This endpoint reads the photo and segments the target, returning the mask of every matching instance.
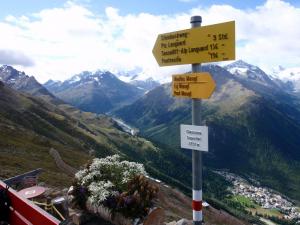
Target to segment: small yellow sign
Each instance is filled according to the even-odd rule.
[[[167,66],[185,64],[191,64],[209,62],[213,62],[231,60],[235,60],[235,21],[223,23],[184,30],[168,33],[158,35],[156,42],[152,51],[155,58],[160,66]]]
[[[210,97],[214,91],[216,86],[214,81],[210,74],[206,72],[201,72],[203,73],[193,73],[187,74],[173,75],[172,78],[172,92],[174,97],[192,98],[199,99],[206,99],[210,98]]]

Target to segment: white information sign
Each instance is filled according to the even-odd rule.
[[[208,151],[208,127],[206,126],[185,125],[182,124],[180,125],[181,141],[181,148],[196,150],[203,151]]]

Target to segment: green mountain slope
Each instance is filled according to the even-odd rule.
[[[7,87],[0,83],[0,162],[1,168],[0,177],[4,178],[16,175],[40,167],[46,171],[42,175],[42,180],[46,181],[53,185],[60,185],[70,183],[70,179],[56,167],[55,163],[49,153],[51,147],[57,149],[65,160],[73,166],[77,168],[84,163],[90,158],[80,145],[78,141],[70,135],[56,127],[46,118],[42,118],[42,113],[47,115],[53,122],[65,119],[64,115],[60,115],[48,104],[29,96],[21,94]]]
[[[0,169],[0,179],[12,176],[40,167],[44,169],[40,180],[54,186],[63,186],[70,185],[72,178],[67,176],[63,171],[59,170],[49,152],[51,148],[56,149],[67,163],[73,167],[78,168],[94,156],[100,157],[118,153],[124,158],[143,163],[151,176],[158,178],[190,194],[191,180],[191,158],[179,150],[163,144],[155,145],[151,142],[143,138],[127,134],[109,117],[81,111],[69,105],[63,103],[55,104],[33,96],[15,91],[0,82]],[[204,173],[205,182],[204,187],[205,199],[223,199],[227,194],[227,188],[230,184],[218,175],[205,168]],[[178,105],[183,106],[187,101],[183,101]]]
[[[164,151],[145,139],[130,135],[122,131],[116,123],[110,118],[102,115],[98,115],[91,113],[83,112],[66,104],[54,105],[43,100],[26,94],[20,93],[6,86],[0,81],[0,125],[1,129],[0,136],[0,161],[1,167],[0,178],[6,178],[39,167],[46,169],[42,179],[48,183],[55,185],[63,185],[70,184],[72,179],[67,177],[62,172],[58,170],[54,162],[49,153],[50,148],[58,150],[64,160],[73,167],[78,168],[85,163],[92,157],[101,157],[113,154],[119,154],[123,157],[138,162],[144,163],[147,169],[152,175],[168,181],[184,188],[190,183],[190,177],[185,175],[190,172],[182,165],[177,165],[173,162],[180,160],[185,164],[190,163],[183,154],[177,154],[171,155],[168,150]],[[182,177],[184,178],[182,182],[177,181]]]
[[[203,123],[209,126],[209,142],[210,146],[209,153],[205,154],[204,164],[211,168],[229,169],[233,172],[258,179],[264,185],[269,186],[295,199],[300,200],[300,122],[300,115],[297,101],[294,97],[271,86],[261,84],[253,81],[237,78],[221,67],[214,66],[204,68],[212,74],[217,84],[217,89],[212,98],[203,102],[202,113]],[[127,122],[139,128],[143,135],[156,143],[160,143],[174,149],[174,151],[180,151],[179,128],[180,124],[191,124],[191,100],[176,99],[171,96],[170,84],[166,84],[155,89],[134,103],[119,110],[115,114]],[[190,155],[190,151],[186,150],[185,154]]]

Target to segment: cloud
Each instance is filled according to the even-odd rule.
[[[255,8],[256,9],[244,10],[236,9],[230,6],[222,5],[214,5],[207,9],[194,9],[192,13],[201,13],[205,19],[204,21],[217,22],[224,20],[236,20],[236,37],[238,46],[237,51],[237,57],[247,60],[251,63],[256,64],[268,70],[272,67],[279,65],[283,65],[289,67],[299,65],[300,38],[300,30],[296,28],[300,22],[300,8],[297,8],[286,2],[279,0],[268,0],[262,5]]]
[[[34,64],[33,60],[20,51],[7,49],[0,49],[0,64],[13,65],[18,65],[26,67],[33,66]]]
[[[0,22],[1,38],[0,49],[16,49],[20,52],[25,52],[35,62],[34,66],[23,68],[26,64],[19,63],[21,69],[28,73],[35,75],[39,81],[43,82],[50,78],[54,79],[63,80],[84,70],[108,69],[114,72],[141,68],[143,72],[161,80],[170,79],[172,73],[185,72],[190,69],[189,65],[184,66],[158,67],[152,53],[152,49],[158,34],[189,28],[190,15],[201,15],[203,19],[203,25],[235,20],[236,24],[237,54],[237,59],[243,59],[251,63],[259,65],[266,69],[271,68],[280,64],[286,67],[299,66],[300,58],[300,29],[296,29],[300,23],[300,9],[281,0],[269,0],[253,9],[243,10],[235,8],[229,5],[214,5],[205,8],[201,7],[194,8],[188,11],[172,15],[155,15],[144,13],[121,15],[120,10],[112,7],[107,7],[104,14],[97,14],[84,5],[80,4],[79,1],[67,2],[64,7],[47,9],[43,10],[32,15],[17,17],[9,14],[4,21]]]

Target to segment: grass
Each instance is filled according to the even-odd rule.
[[[3,95],[0,96],[0,103],[4,106],[0,108],[0,178],[3,179],[38,168],[43,168],[44,171],[39,179],[47,184],[45,185],[64,187],[71,185],[72,177],[67,176],[64,172],[59,170],[49,152],[51,148],[56,149],[60,154],[62,158],[65,162],[73,167],[78,168],[86,163],[93,157],[102,157],[117,153],[126,159],[142,163],[158,177],[170,180],[175,183],[179,182],[172,179],[169,173],[178,173],[173,168],[169,168],[170,161],[162,156],[161,149],[159,149],[150,142],[140,137],[134,137],[121,131],[116,127],[114,122],[107,116],[83,112],[75,108],[63,104],[58,106],[48,103],[36,98],[23,95],[7,88],[3,90]],[[166,166],[170,172],[165,172]]]
[[[68,146],[65,146],[59,143],[54,142],[48,139],[44,138],[44,141],[41,141],[41,137],[37,137],[33,132],[27,131],[22,132],[14,131],[14,137],[10,136],[10,133],[8,129],[1,129],[0,140],[0,162],[1,168],[0,177],[5,178],[11,177],[38,168],[44,169],[39,178],[39,182],[44,182],[48,185],[58,187],[66,187],[70,185],[72,181],[72,179],[58,169],[52,157],[49,153],[50,148],[49,144],[59,151],[63,159],[68,163],[76,168],[78,168],[89,160],[90,158],[86,153],[79,151]]]
[[[233,196],[232,199],[233,201],[237,201],[238,202],[246,208],[252,208],[254,209],[259,207],[259,205],[254,202],[254,201],[247,197],[240,195],[235,195],[237,196]]]
[[[252,212],[253,215],[257,214],[261,215],[274,216],[280,218],[284,217],[282,216],[284,215],[277,210],[275,209],[266,209],[259,207],[255,209],[247,209],[251,212]]]
[[[252,199],[249,198],[241,195],[234,195],[236,196],[232,196],[230,200],[234,202],[236,202],[243,206],[246,210],[252,213],[252,215],[257,215],[255,214],[270,216],[274,216],[280,218],[284,217],[283,216],[282,212],[281,214],[277,209],[267,209],[263,208],[252,200]]]

